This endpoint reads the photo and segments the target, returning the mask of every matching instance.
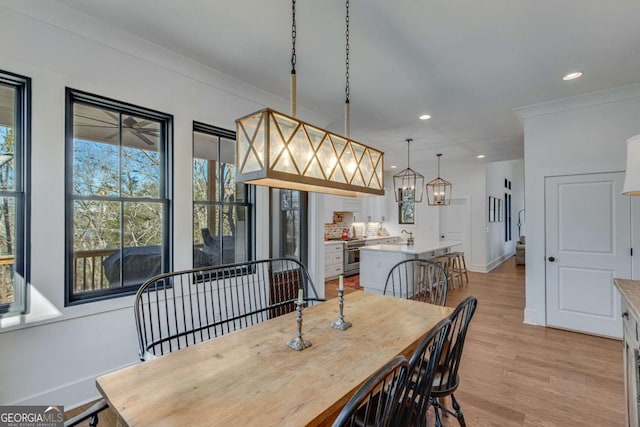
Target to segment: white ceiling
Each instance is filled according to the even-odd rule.
[[[443,152],[443,176],[447,162],[469,161],[479,154],[486,154],[485,162],[523,158],[523,130],[513,108],[590,92],[640,82],[640,0],[455,0],[351,0],[351,137],[385,151],[385,168],[396,164],[399,170],[406,167],[406,138],[413,138],[411,166],[426,174],[435,167],[435,153]],[[290,0],[81,0],[57,0],[63,4],[117,26],[133,34],[286,99],[289,95],[291,9]],[[337,132],[344,133],[344,23],[345,5],[343,0],[297,0],[298,104],[329,118],[331,123],[317,123]],[[576,69],[584,72],[584,77],[567,83],[560,77]],[[417,120],[423,112],[434,116],[428,121]]]

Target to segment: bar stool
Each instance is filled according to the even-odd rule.
[[[462,271],[459,260],[458,256],[454,253],[449,253],[446,255],[449,259],[449,280],[453,285],[454,289],[458,286],[462,287],[464,285],[463,280]]]
[[[429,259],[433,262],[439,264],[443,268],[447,275],[450,287],[456,290],[456,282],[461,282],[461,279],[458,275],[457,280],[452,269],[452,258],[448,253],[443,255],[439,256]]]
[[[459,251],[453,252],[449,254],[452,260],[452,266],[453,274],[460,278],[460,284],[463,285],[463,277],[464,279],[464,283],[468,283],[469,280],[467,271],[466,262],[464,256],[464,252]]]

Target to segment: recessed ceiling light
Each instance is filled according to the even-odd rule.
[[[477,157],[478,159],[485,158],[485,155],[483,154],[479,154],[481,155],[477,155]]]
[[[391,169],[395,169],[398,167],[395,165],[390,166]]]
[[[584,74],[580,71],[575,71],[577,72],[572,72],[565,75],[562,79],[565,81],[576,79],[582,76]]]
[[[423,120],[427,120],[431,118],[432,117],[428,114],[424,114],[418,117],[420,118],[418,119]]]

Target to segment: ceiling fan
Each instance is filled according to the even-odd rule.
[[[135,136],[144,142],[149,145],[154,145],[154,143],[146,136],[157,137],[159,133],[159,129],[150,128],[148,129],[144,127],[155,122],[148,120],[143,120],[137,121],[133,116],[127,116],[122,121],[122,131],[128,130]],[[118,135],[120,131],[118,131],[106,137],[110,139]],[[116,119],[118,117],[112,113],[106,111],[104,112]]]
[[[153,121],[144,119],[139,120],[129,115],[123,115],[121,128],[118,124],[121,116],[116,113],[101,109],[92,109],[82,113],[76,111],[75,116],[86,120],[90,123],[76,123],[76,126],[84,128],[91,128],[114,129],[114,132],[108,135],[104,135],[101,139],[107,140],[111,140],[120,134],[120,127],[123,132],[128,132],[149,146],[155,145],[155,143],[151,138],[156,138],[160,135],[157,123]],[[107,116],[105,119],[96,117],[94,111],[99,112]]]

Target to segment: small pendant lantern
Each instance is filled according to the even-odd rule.
[[[439,153],[437,154],[438,162],[438,176],[434,179],[426,184],[428,205],[433,206],[440,206],[449,205],[451,201],[452,184],[440,177],[440,158],[443,154]]]
[[[422,197],[424,181],[424,176],[410,168],[410,144],[413,139],[407,139],[408,160],[407,165],[408,167],[393,177],[394,183],[395,200],[399,203],[418,203],[422,202]]]

